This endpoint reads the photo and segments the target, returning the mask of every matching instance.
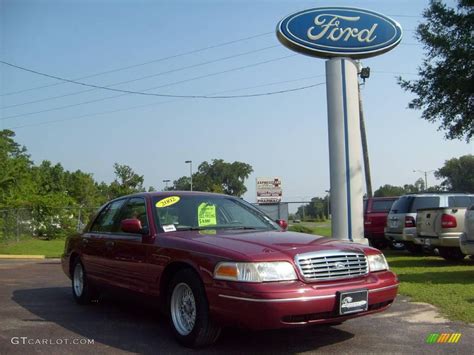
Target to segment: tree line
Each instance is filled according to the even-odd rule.
[[[84,225],[99,206],[112,199],[134,193],[157,190],[152,186],[145,188],[143,175],[139,175],[129,166],[117,163],[113,165],[115,178],[110,184],[96,181],[91,173],[78,170],[69,172],[59,163],[54,164],[47,160],[34,164],[26,148],[15,141],[15,133],[10,130],[0,130],[0,236],[14,233],[18,234],[20,229],[34,234],[39,237],[51,238],[64,236],[70,233],[79,225]],[[239,196],[246,192],[245,181],[253,170],[250,165],[239,162],[228,163],[220,159],[216,159],[211,162],[202,162],[193,176],[194,189],[199,191],[216,192]],[[190,190],[190,177],[183,176],[174,181],[169,190]]]

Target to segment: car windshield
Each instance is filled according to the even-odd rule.
[[[278,230],[281,228],[268,217],[251,205],[244,201],[231,197],[207,195],[191,195],[185,196],[176,195],[164,197],[155,197],[154,203],[158,225],[161,227],[162,231],[167,232],[187,230],[222,229],[245,229],[268,230]]]

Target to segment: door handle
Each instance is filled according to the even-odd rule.
[[[107,247],[109,248],[114,247],[115,243],[114,241],[107,241],[106,243],[106,247]]]
[[[89,242],[89,240],[84,238],[83,237],[82,242],[83,246],[87,246],[87,245]]]

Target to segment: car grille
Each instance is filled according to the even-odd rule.
[[[329,280],[345,278],[351,278],[368,274],[368,264],[365,254],[335,251],[325,251],[323,252],[317,252],[301,254],[297,255],[295,258],[296,263],[301,273],[306,280],[310,281]]]

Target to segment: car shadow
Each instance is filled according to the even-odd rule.
[[[21,321],[36,323],[47,322],[53,323],[84,338],[93,339],[95,344],[100,343],[113,348],[136,353],[148,354],[160,352],[173,353],[287,353],[295,353],[312,350],[333,344],[345,341],[354,337],[352,333],[331,326],[318,326],[296,329],[254,332],[238,329],[224,329],[219,340],[215,345],[199,351],[184,348],[175,342],[167,318],[159,314],[157,307],[135,299],[125,301],[121,298],[106,296],[100,302],[85,306],[79,306],[72,299],[70,287],[49,287],[45,288],[22,289],[14,291],[12,299],[19,305],[41,319],[22,319]]]

